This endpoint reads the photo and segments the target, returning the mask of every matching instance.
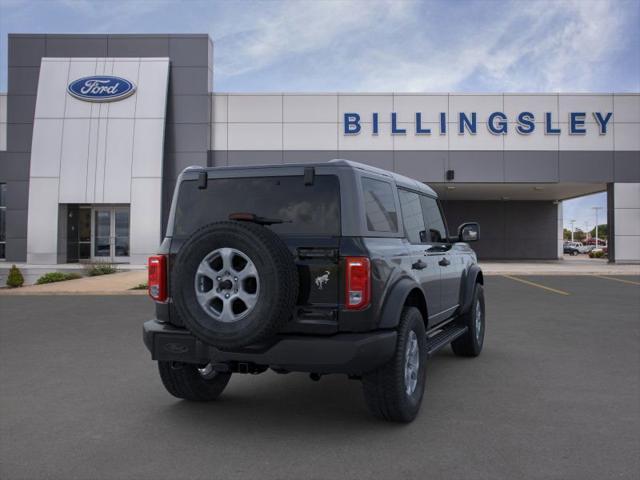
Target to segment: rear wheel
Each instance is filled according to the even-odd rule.
[[[482,351],[485,332],[485,304],[483,286],[476,282],[473,295],[472,304],[468,312],[462,315],[459,320],[461,325],[468,327],[467,333],[452,342],[452,348],[454,353],[459,356],[474,357],[479,355]]]
[[[158,364],[160,376],[164,386],[169,393],[178,398],[194,401],[209,401],[217,399],[225,388],[230,378],[231,373],[222,373],[216,372],[210,364],[203,366],[165,361],[159,361]]]
[[[424,391],[425,383],[426,351],[426,336],[423,319],[419,310],[414,307],[404,307],[398,329],[398,337],[396,351],[393,358],[385,365],[377,370],[363,376],[363,387],[365,400],[369,409],[375,416],[387,420],[399,422],[410,422],[415,418],[420,408]]]

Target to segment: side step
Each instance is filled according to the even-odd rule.
[[[448,325],[442,328],[442,330],[427,338],[427,357],[431,357],[437,353],[441,349],[467,332],[468,326]]]

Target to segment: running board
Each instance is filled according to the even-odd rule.
[[[449,325],[434,335],[427,338],[427,357],[431,357],[437,353],[441,349],[467,332],[468,326]]]

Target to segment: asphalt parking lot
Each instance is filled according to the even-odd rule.
[[[176,400],[165,392],[141,339],[141,323],[153,313],[151,303],[143,296],[0,296],[0,479],[298,479],[377,478],[569,479],[640,478],[640,277],[498,277],[486,278],[488,327],[484,353],[477,359],[458,359],[447,349],[430,362],[423,409],[414,424],[398,425],[376,421],[367,413],[358,383],[336,375],[312,383],[305,374],[234,376],[218,403],[194,404]]]

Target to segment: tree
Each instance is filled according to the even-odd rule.
[[[606,239],[608,236],[608,225],[606,224],[602,224],[598,225],[598,238],[601,239]],[[595,227],[589,232],[592,238],[596,236]]]
[[[579,242],[581,242],[585,240],[586,238],[586,234],[580,228],[576,228],[574,232],[574,241]]]
[[[21,271],[17,268],[15,264],[14,264],[9,271],[9,273],[6,281],[6,285],[13,288],[20,287],[23,285],[24,281],[23,275],[22,275]]]

